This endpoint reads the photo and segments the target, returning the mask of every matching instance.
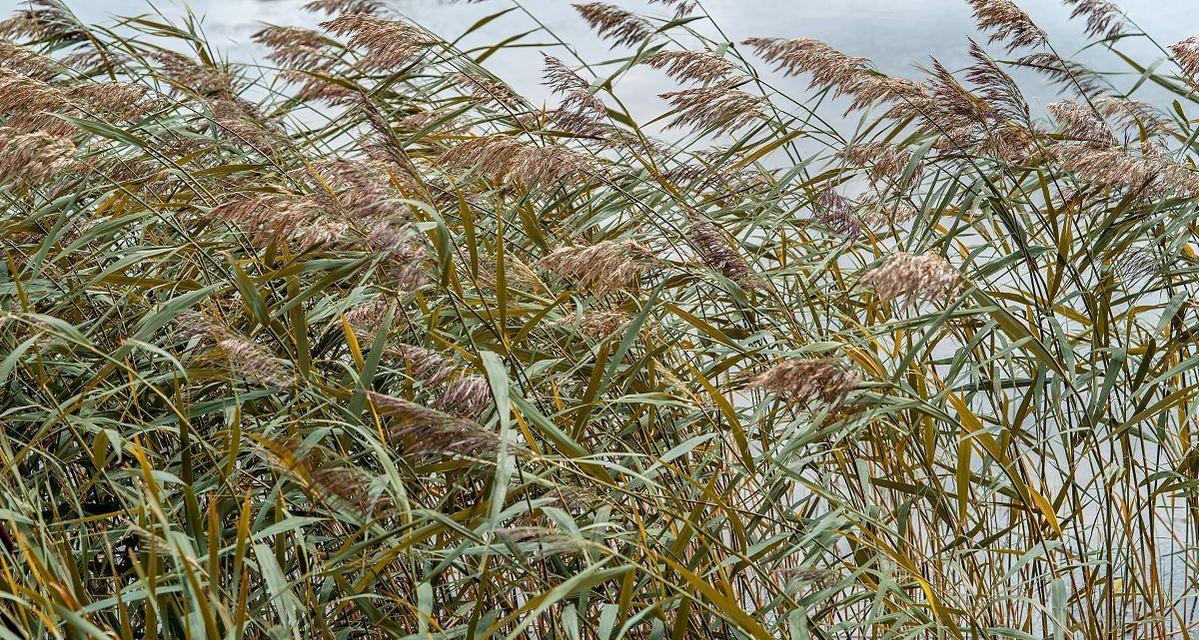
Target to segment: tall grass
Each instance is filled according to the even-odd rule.
[[[1196,135],[1199,41],[1161,46],[1105,0],[1068,0],[1081,27],[1120,72],[1099,73],[1066,56],[1009,0],[969,0],[990,43],[967,43],[973,64],[959,71],[931,62],[923,79],[898,79],[813,39],[728,41],[697,1],[659,0],[649,17],[597,2],[576,8],[619,52],[606,62],[584,61],[519,3],[479,4],[477,26],[519,16],[545,45],[549,108],[530,103],[485,68],[493,53],[522,40],[464,51],[373,0],[314,0],[321,30],[267,26],[254,38],[268,53],[263,66],[233,64],[206,42],[196,21],[151,13],[101,26],[82,25],[59,0],[34,0],[0,27],[0,392],[0,634],[6,638],[758,638],[1191,638],[1199,621],[1199,461],[1195,439],[1199,345]],[[626,110],[623,79],[647,66],[677,82],[660,117],[641,123]],[[1014,77],[1040,72],[1064,93],[1044,114],[1031,110]],[[804,78],[812,91],[790,96],[774,87],[780,75]],[[1123,52],[1136,39],[1158,48],[1158,60],[1138,61]]]

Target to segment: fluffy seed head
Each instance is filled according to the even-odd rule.
[[[556,249],[538,263],[539,267],[559,277],[572,279],[582,288],[592,290],[598,293],[627,288],[635,284],[640,276],[648,272],[652,267],[653,256],[649,249],[632,239],[616,241],[606,241],[587,246],[573,246]]]
[[[736,67],[727,59],[716,55],[709,51],[683,51],[661,51],[644,59],[642,63],[657,69],[662,69],[672,78],[679,82],[688,82],[703,83],[724,80],[737,73]]]
[[[835,155],[852,165],[868,168],[868,175],[872,186],[881,191],[885,191],[893,187],[903,191],[919,182],[922,172],[922,167],[917,165],[910,176],[904,181],[904,174],[913,157],[912,152],[896,145],[879,142],[871,142],[852,145],[840,151]]]
[[[491,135],[472,138],[458,144],[441,156],[440,162],[448,167],[459,170],[473,169],[497,182],[517,183],[529,188],[551,187],[559,184],[580,182],[586,179],[588,173],[596,171],[592,166],[592,159],[561,145],[534,146],[524,144],[509,136],[501,135]]]
[[[710,222],[698,221],[692,224],[689,238],[701,260],[710,268],[719,272],[730,280],[751,288],[756,284],[756,278],[749,266],[739,253],[730,243],[723,232]]]
[[[252,34],[252,40],[271,51],[265,57],[281,66],[312,70],[326,67],[331,59],[326,40],[318,32],[308,29],[291,26],[269,26]]]
[[[1170,51],[1174,54],[1174,60],[1186,74],[1194,78],[1199,77],[1199,37],[1193,36],[1169,46]]]
[[[652,34],[648,24],[638,16],[613,5],[600,2],[589,2],[573,5],[576,10],[591,27],[602,37],[610,39],[619,45],[632,45],[639,44]]]
[[[462,377],[447,384],[437,402],[437,407],[446,412],[461,418],[472,419],[477,419],[490,404],[492,398],[489,384],[482,377],[473,375]]]
[[[209,213],[210,217],[225,219],[248,233],[257,245],[264,246],[281,243],[292,245],[302,250],[335,242],[340,239],[347,229],[347,224],[325,217],[315,203],[306,198],[283,194],[272,194],[245,199],[235,200],[216,207]]]
[[[272,386],[284,387],[291,384],[293,378],[291,374],[278,358],[274,357],[266,348],[238,337],[229,337],[219,341],[218,345],[227,357],[233,372],[255,378]]]
[[[31,186],[48,181],[63,172],[80,168],[75,156],[77,146],[69,139],[42,132],[24,133],[8,127],[0,127],[0,184],[12,182],[24,186]]]
[[[914,306],[925,301],[943,304],[949,301],[959,288],[960,277],[957,271],[942,257],[931,252],[920,255],[900,252],[890,256],[879,266],[868,272],[862,279],[862,283],[872,285],[878,297],[884,301],[890,301],[903,297],[908,305]]]
[[[857,205],[851,200],[831,189],[823,191],[816,205],[817,216],[821,223],[835,233],[850,241],[856,240],[862,233],[863,224],[856,212]]]
[[[734,131],[748,125],[757,120],[763,115],[767,102],[764,98],[747,93],[730,84],[719,84],[706,87],[664,93],[659,96],[669,101],[677,112],[667,125],[671,128],[714,129],[718,132],[725,133]]]
[[[1118,6],[1109,0],[1062,0],[1068,5],[1073,6],[1071,18],[1086,17],[1086,34],[1093,36],[1114,37],[1120,35],[1126,27],[1123,13]]]
[[[320,24],[322,28],[336,35],[350,35],[349,44],[366,52],[357,65],[367,71],[389,71],[405,65],[426,47],[436,43],[426,32],[404,21],[386,19],[361,13],[343,15]]]
[[[328,15],[351,14],[359,14],[372,15],[381,13],[386,7],[385,3],[379,0],[313,0],[303,5],[303,9],[312,12],[322,12]]]
[[[853,100],[849,110],[862,109],[879,99],[902,105],[909,101],[921,98],[922,92],[917,84],[905,79],[890,77],[873,70],[869,67],[867,58],[849,56],[818,40],[808,39],[789,40],[773,38],[750,38],[743,42],[765,60],[776,65],[776,70],[788,75],[807,73],[812,76],[812,86],[831,88],[837,96],[850,96]]]
[[[1010,52],[1018,48],[1041,46],[1046,42],[1046,35],[1023,10],[1010,0],[967,0],[972,8],[980,30],[992,32],[989,42],[1003,42]]]
[[[475,422],[456,417],[403,399],[371,391],[368,395],[379,413],[390,418],[390,435],[401,442],[405,454],[419,458],[439,456],[457,456],[469,458],[492,458],[502,445],[499,437]],[[514,446],[514,451],[520,451]]]
[[[788,402],[796,404],[805,404],[817,399],[832,404],[840,404],[851,392],[859,387],[861,383],[860,375],[831,359],[811,359],[785,360],[754,379],[750,386],[772,392]]]

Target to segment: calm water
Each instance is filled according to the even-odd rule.
[[[813,37],[853,55],[869,56],[884,72],[917,77],[916,66],[927,64],[932,55],[951,68],[965,65],[966,37],[978,37],[965,0],[707,0],[704,4],[732,41],[751,36]],[[201,18],[209,39],[238,60],[253,60],[257,53],[247,38],[263,23],[312,25],[316,17],[298,9],[307,0],[192,0],[188,3]],[[1194,12],[1195,0],[1122,0],[1121,7],[1163,46],[1199,33],[1199,16]],[[506,0],[495,0],[478,4],[450,4],[442,0],[390,0],[393,8],[449,39],[460,34],[481,17],[511,6]],[[544,33],[530,35],[521,42],[532,46],[494,56],[487,65],[525,95],[537,100],[545,95],[540,85],[541,50],[568,59]],[[527,7],[592,63],[614,57],[607,45],[592,35],[566,0],[524,0]],[[1084,44],[1079,23],[1069,21],[1069,11],[1056,0],[1021,0],[1022,5],[1050,35],[1059,53],[1076,53]],[[622,82],[622,98],[631,104],[636,115],[653,117],[663,107],[654,94],[669,88],[658,73],[639,69]],[[146,0],[66,0],[81,18],[92,23],[118,15],[133,15],[149,11]],[[528,21],[515,11],[489,24],[465,41],[468,45],[487,45],[528,29]],[[1143,62],[1151,62],[1159,56],[1148,40],[1123,47]],[[1055,97],[1032,78],[1021,78],[1032,82],[1030,99],[1035,103],[1046,103]],[[184,14],[184,0],[155,1],[162,12],[175,17]],[[644,0],[615,0],[623,6],[642,10]],[[0,0],[2,13],[21,5],[19,0]],[[784,89],[802,92],[799,81],[783,82]],[[1102,57],[1101,68],[1120,70],[1112,61]]]

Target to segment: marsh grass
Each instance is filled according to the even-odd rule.
[[[1104,0],[1070,0],[1079,23],[1126,73],[1099,73],[1060,55],[1047,35],[1009,0],[970,0],[990,45],[966,42],[974,63],[957,71],[932,62],[920,80],[888,77],[863,60],[808,39],[726,42],[698,2],[660,0],[656,16],[588,2],[578,12],[620,52],[605,62],[577,60],[568,44],[546,45],[546,80],[557,104],[541,109],[485,69],[495,47],[464,51],[373,0],[315,0],[321,28],[264,27],[265,66],[231,64],[207,43],[196,21],[149,14],[103,26],[82,25],[59,0],[34,0],[0,27],[0,431],[0,635],[7,638],[760,638],[1189,638],[1195,630],[1197,585],[1196,338],[1196,101],[1199,43],[1160,46]],[[637,122],[622,102],[622,79],[642,64],[679,83],[654,122]],[[1045,115],[1030,110],[1011,68],[1042,72],[1064,95]],[[479,28],[504,11],[524,18],[542,41],[557,40],[522,4],[478,4]],[[1149,39],[1163,57],[1140,63],[1120,51],[1127,39]],[[811,94],[791,97],[773,88],[774,73],[804,78]],[[1136,100],[1147,86],[1171,98],[1151,104]],[[848,107],[857,127],[828,127]]]

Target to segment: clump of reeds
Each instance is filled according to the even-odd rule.
[[[473,18],[468,35],[497,43],[463,52],[459,33],[435,34],[376,0],[308,0],[323,29],[264,24],[252,37],[266,65],[232,59],[202,36],[197,21],[153,13],[92,28],[60,0],[27,1],[0,26],[0,555],[6,594],[0,628],[19,637],[321,637],[690,638],[1172,638],[1188,634],[1197,591],[1186,564],[1196,526],[1194,428],[1199,226],[1195,99],[1199,40],[1162,47],[1109,0],[1065,0],[1097,65],[1066,56],[1013,0],[966,0],[991,43],[961,39],[964,69],[934,61],[899,78],[802,32],[734,43],[695,0],[651,0],[646,16],[618,4],[580,3],[574,16],[618,50],[590,61],[525,4]],[[520,95],[500,59],[536,48],[548,97]],[[652,121],[637,117],[646,73],[678,83]],[[791,94],[757,64],[806,79],[809,90]],[[1051,99],[1016,70],[1035,71],[1062,95]],[[1159,50],[1165,61],[1137,61],[1138,50]]]

